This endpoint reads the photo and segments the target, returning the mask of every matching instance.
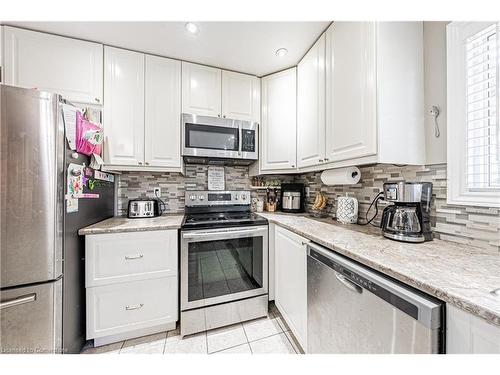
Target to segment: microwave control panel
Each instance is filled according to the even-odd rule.
[[[244,152],[255,152],[255,130],[243,129],[242,130],[242,147],[241,151]]]

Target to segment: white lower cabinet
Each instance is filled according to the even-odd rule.
[[[446,352],[449,354],[500,354],[500,327],[491,324],[469,313],[448,304],[446,307],[446,323],[447,327],[446,338]]]
[[[96,346],[125,339],[163,331],[174,328],[178,317],[178,263],[177,230],[102,234],[90,235],[86,237],[86,305],[87,339],[94,339]]]
[[[274,242],[274,294],[275,304],[300,344],[305,351],[307,347],[307,246],[308,240],[285,229],[275,225]]]

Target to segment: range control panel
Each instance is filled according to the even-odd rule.
[[[236,205],[250,205],[250,191],[185,191],[185,204],[187,207],[204,206],[213,206]]]

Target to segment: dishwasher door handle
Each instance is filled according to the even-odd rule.
[[[338,281],[340,282],[346,287],[352,291],[356,292],[360,294],[363,292],[363,288],[362,288],[356,284],[347,279],[341,274],[336,271],[334,271],[335,276]]]

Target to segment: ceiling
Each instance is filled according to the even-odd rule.
[[[195,22],[199,27],[199,32],[195,34],[188,33],[185,27],[185,22],[6,22],[5,24],[87,40],[124,48],[194,62],[261,76],[275,72],[296,65],[305,53],[328,26],[330,22]],[[276,56],[275,51],[280,48],[288,49],[287,55],[283,57]]]

